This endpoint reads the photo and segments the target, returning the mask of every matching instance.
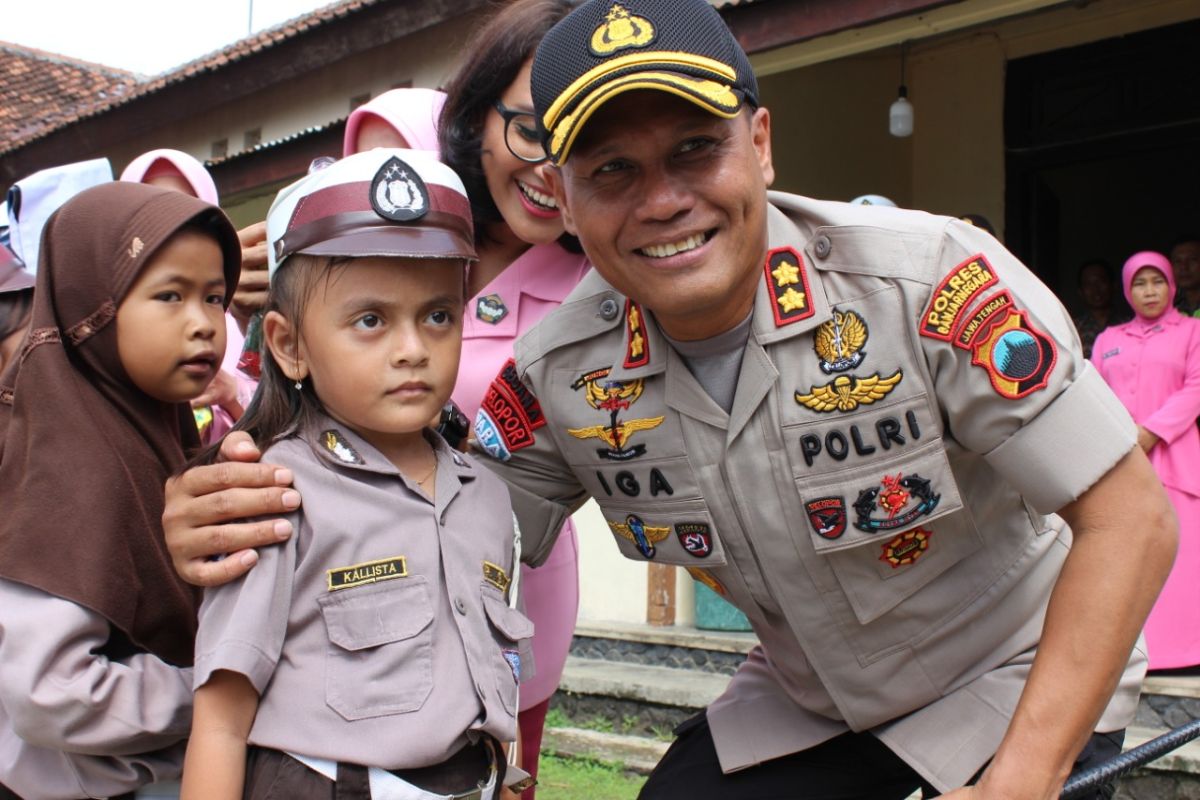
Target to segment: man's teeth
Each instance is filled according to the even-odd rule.
[[[695,249],[707,241],[707,235],[700,233],[691,236],[681,241],[662,245],[650,245],[641,249],[642,253],[653,258],[663,258]]]
[[[518,181],[518,186],[524,195],[538,205],[551,209],[557,209],[557,204],[554,198],[544,194],[536,190],[522,182]]]

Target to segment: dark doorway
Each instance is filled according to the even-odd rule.
[[[1006,243],[1071,307],[1077,306],[1076,269],[1087,259],[1102,258],[1118,269],[1127,256],[1141,249],[1166,250],[1179,236],[1200,236],[1200,24],[1197,20],[1013,61],[1008,64],[1005,105],[1006,170]]]

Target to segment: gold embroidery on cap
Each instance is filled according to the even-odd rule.
[[[511,581],[506,572],[501,566],[485,560],[482,564],[483,574],[484,580],[498,589],[502,592],[506,592]]]
[[[407,576],[406,557],[398,556],[327,570],[327,583],[329,591],[333,591]]]
[[[135,236],[132,241],[128,249],[129,258],[136,258],[141,253],[144,248],[144,244],[140,237]]]
[[[656,32],[650,21],[642,17],[634,16],[619,4],[614,4],[606,15],[605,22],[594,31],[591,41],[591,49],[594,54],[604,56],[622,49],[647,46],[655,39]]]

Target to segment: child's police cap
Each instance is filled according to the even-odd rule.
[[[381,148],[348,156],[304,177],[279,192],[267,214],[268,265],[271,276],[289,256],[299,253],[322,256],[367,257],[371,256],[473,260],[477,258],[473,243],[473,224],[468,199],[460,178],[431,152],[391,148]]]
[[[537,50],[532,70],[532,94],[546,152],[553,163],[563,164],[585,123],[606,101],[632,90],[658,90],[677,95],[722,118],[734,118],[745,102],[755,108],[758,104],[758,87],[747,56],[709,0],[590,0],[565,17],[546,34]]]

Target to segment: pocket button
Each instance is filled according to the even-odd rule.
[[[465,603],[461,597],[455,599],[454,606],[458,613],[462,615],[466,615],[467,611]]]

